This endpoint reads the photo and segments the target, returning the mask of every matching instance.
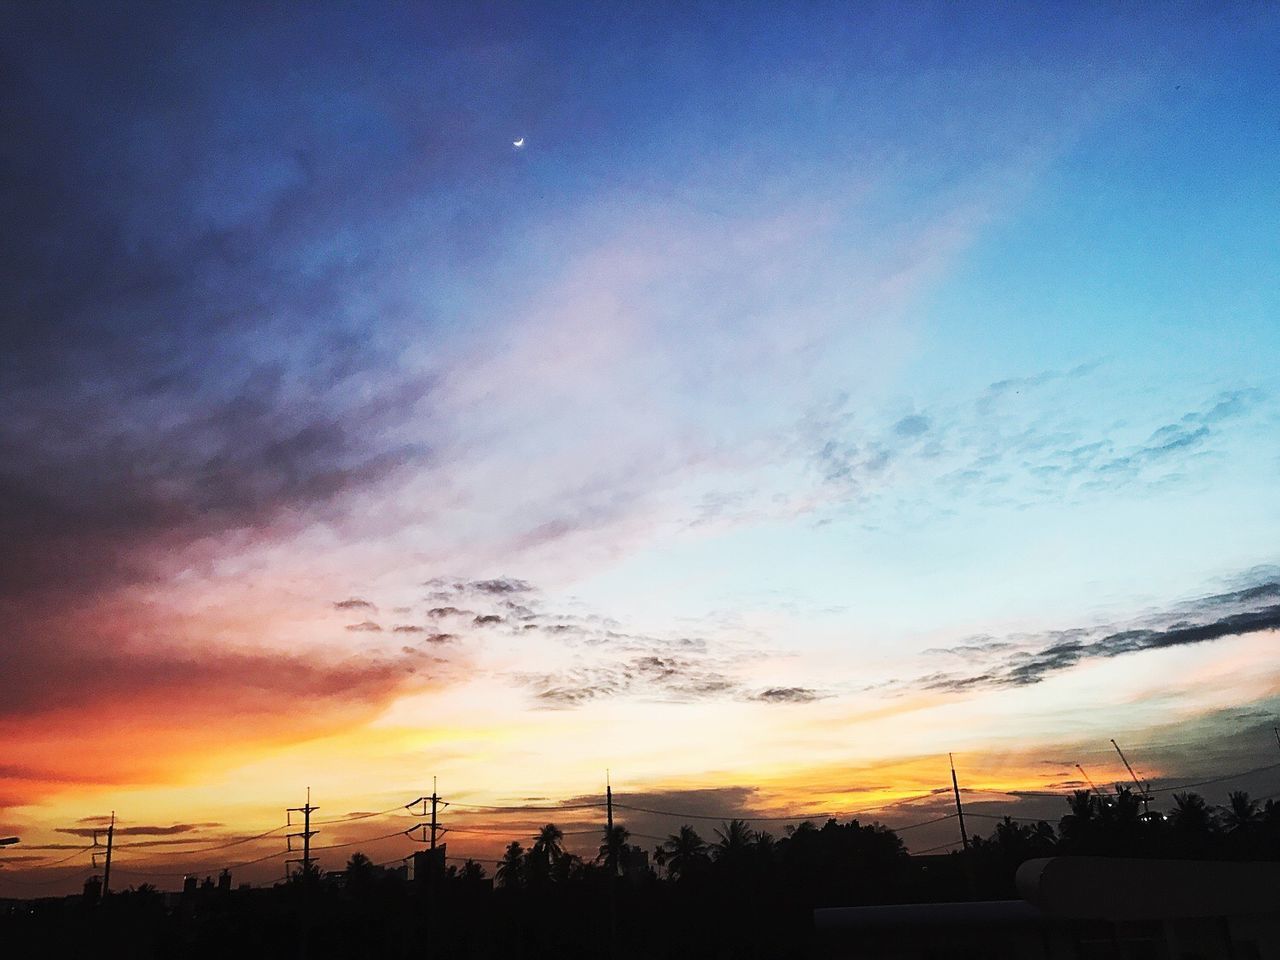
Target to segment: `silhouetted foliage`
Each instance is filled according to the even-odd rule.
[[[988,834],[973,836],[969,852],[910,857],[897,833],[879,824],[851,821],[801,822],[775,837],[738,818],[719,824],[711,844],[686,824],[652,849],[652,861],[621,824],[601,833],[596,855],[587,862],[565,850],[563,833],[555,824],[545,824],[527,849],[517,840],[508,845],[491,882],[478,861],[424,867],[421,878],[377,865],[361,852],[353,853],[339,873],[296,869],[275,888],[232,891],[230,874],[189,883],[180,898],[144,884],[92,906],[75,898],[54,898],[20,910],[0,908],[0,937],[36,936],[44,955],[88,955],[141,957],[255,955],[330,957],[584,958],[609,956],[609,902],[616,902],[619,957],[787,958],[807,955],[814,907],[1015,896],[1013,874],[1026,859],[1057,855],[1246,859],[1275,858],[1280,854],[1280,806],[1235,792],[1221,810],[1194,793],[1177,793],[1166,812],[1147,812],[1140,798],[1123,787],[1110,794],[1076,791],[1059,823],[1003,818]]]

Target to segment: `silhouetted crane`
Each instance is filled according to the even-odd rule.
[[[1131,776],[1134,785],[1138,792],[1138,798],[1143,806],[1143,819],[1150,818],[1149,806],[1150,798],[1148,784],[1140,779],[1127,759],[1115,739],[1110,740]]]

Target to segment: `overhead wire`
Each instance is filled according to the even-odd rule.
[[[228,848],[268,837],[288,828],[288,825],[281,825],[263,833],[251,836],[243,837],[225,842],[196,849],[178,850],[172,850],[168,855],[177,856],[183,856],[196,854]],[[117,848],[125,849],[140,847],[144,844],[126,844],[113,844]],[[200,842],[194,839],[189,842]]]

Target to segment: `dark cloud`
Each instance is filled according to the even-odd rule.
[[[469,589],[477,592],[495,595],[503,595],[517,593],[529,593],[533,588],[527,581],[510,578],[470,581],[465,586]]]
[[[347,625],[346,630],[356,632],[381,632],[383,628],[377,622],[366,620],[359,623]]]
[[[960,692],[978,688],[1033,684],[1087,660],[1121,656],[1152,650],[1211,642],[1218,639],[1280,629],[1280,604],[1267,604],[1224,614],[1223,607],[1253,605],[1280,595],[1280,581],[1266,581],[1245,588],[1199,598],[1164,614],[1160,626],[1143,625],[1099,630],[1081,628],[1052,632],[1036,637],[1019,636],[1006,641],[986,641],[927,652],[964,654],[987,662],[983,670],[966,674],[938,671],[919,678],[916,683],[924,688]]]
[[[488,626],[500,624],[504,622],[503,617],[495,614],[490,614],[486,615],[478,615],[473,618],[472,623],[477,626]]]
[[[218,704],[220,710],[238,709],[250,713],[287,711],[294,700],[320,702],[376,700],[407,683],[403,674],[413,671],[413,659],[374,657],[345,661],[263,651],[189,650],[151,646],[144,649],[106,648],[94,644],[92,634],[51,644],[0,647],[0,670],[8,681],[0,687],[0,720],[17,720],[68,710],[82,712],[99,703],[126,704],[134,701],[140,714],[156,704],[158,698],[173,698],[172,712],[203,711],[208,704]]]
[[[164,826],[136,825],[118,826],[114,830],[116,836],[168,836],[197,832],[205,829],[218,827],[223,825],[216,822],[205,823],[185,824],[180,823]],[[81,827],[65,828],[55,828],[56,832],[82,837],[90,837],[103,832],[102,827]]]
[[[424,632],[425,628],[417,625],[397,625],[392,629],[398,633],[415,633]]]
[[[533,689],[535,700],[541,704],[559,707],[574,707],[596,700],[620,696],[650,698],[668,702],[689,702],[738,698],[742,696],[741,685],[713,661],[706,660],[696,661],[685,657],[646,655],[625,660],[580,667],[557,674],[519,675],[517,681]]]
[[[453,606],[432,607],[427,612],[427,616],[438,619],[455,616],[474,616],[473,611],[463,609]]]
[[[456,635],[448,633],[432,633],[423,638],[425,643],[438,644],[448,643],[457,639]]]
[[[333,607],[338,610],[365,610],[376,611],[376,606],[370,602],[359,598],[350,598],[350,599],[334,602]]]
[[[811,688],[799,687],[771,687],[752,695],[747,699],[768,703],[806,703],[821,699],[823,695],[819,692]]]

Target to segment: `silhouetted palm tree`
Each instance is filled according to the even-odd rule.
[[[476,861],[467,858],[459,875],[463,881],[472,882],[477,882],[485,879],[486,873],[482,865]]]
[[[548,867],[557,863],[564,854],[563,844],[563,833],[556,825],[549,823],[541,828],[531,848],[530,853],[532,857]]]
[[[674,879],[685,876],[700,863],[707,861],[707,844],[690,825],[682,825],[677,834],[672,834],[658,849],[656,859],[660,865],[665,865],[668,876]]]
[[[1170,814],[1170,819],[1179,831],[1186,834],[1208,835],[1216,825],[1213,811],[1199,794],[1191,793],[1176,793],[1173,797],[1176,807]]]
[[[374,864],[366,855],[360,852],[356,852],[351,855],[347,863],[345,872],[349,883],[359,883],[367,881],[372,877],[374,870]]]
[[[1262,822],[1263,817],[1257,801],[1251,799],[1246,791],[1234,791],[1229,794],[1229,802],[1223,818],[1228,829],[1235,833],[1248,831]]]
[[[611,829],[606,829],[604,839],[599,848],[597,861],[606,864],[615,875],[620,871],[630,835],[628,830],[624,826],[616,825]]]
[[[520,887],[524,884],[526,873],[525,869],[526,863],[524,849],[518,841],[512,841],[506,849],[502,859],[497,866],[496,879],[499,886],[512,889]]]
[[[729,862],[738,861],[749,852],[756,838],[745,821],[736,818],[722,825],[723,829],[716,829],[718,840],[713,850],[713,855],[716,860]]]

